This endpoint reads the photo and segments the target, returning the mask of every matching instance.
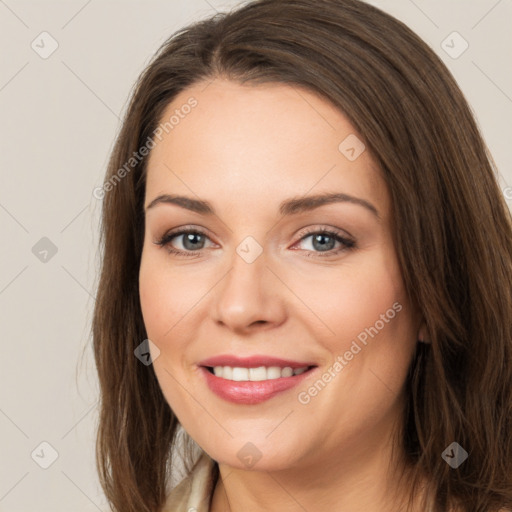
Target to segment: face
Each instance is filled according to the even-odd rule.
[[[145,237],[139,278],[141,304],[147,333],[152,343],[153,368],[165,398],[186,431],[214,460],[233,467],[272,470],[299,467],[365,456],[378,450],[400,415],[403,385],[417,338],[418,326],[406,296],[392,238],[391,204],[385,182],[353,126],[334,106],[309,91],[283,84],[243,85],[219,79],[209,84],[199,83],[182,92],[167,108],[161,122],[176,116],[156,140],[148,161],[145,204]],[[330,201],[307,199],[336,193]]]

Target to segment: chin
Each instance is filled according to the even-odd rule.
[[[211,442],[207,443],[201,445],[202,449],[213,459],[219,463],[236,469],[252,471],[276,471],[285,470],[296,466],[301,457],[297,450],[298,446],[304,445],[285,446],[279,439],[271,441],[265,438],[266,434],[262,434],[261,438],[254,436],[235,437],[228,442],[223,444],[219,443],[213,446]]]

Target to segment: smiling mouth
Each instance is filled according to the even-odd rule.
[[[229,402],[241,405],[254,405],[264,402],[297,386],[318,369],[317,365],[307,365],[291,363],[295,366],[261,366],[256,366],[247,364],[247,366],[215,366],[203,365],[199,366],[206,385],[216,395]]]
[[[257,382],[297,376],[305,373],[316,366],[305,366],[297,368],[293,368],[289,366],[282,367],[274,366],[262,366],[251,368],[243,367],[221,366],[207,366],[203,367],[216,377],[235,382]]]

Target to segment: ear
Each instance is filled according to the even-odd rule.
[[[430,342],[425,322],[422,322],[422,323],[418,332],[418,336],[417,337],[418,341],[429,344]]]

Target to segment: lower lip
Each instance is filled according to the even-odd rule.
[[[233,381],[217,377],[204,367],[199,367],[205,376],[208,388],[220,397],[228,401],[239,404],[257,404],[268,400],[278,394],[293,388],[305,378],[310,375],[314,368],[295,376],[259,381]]]

